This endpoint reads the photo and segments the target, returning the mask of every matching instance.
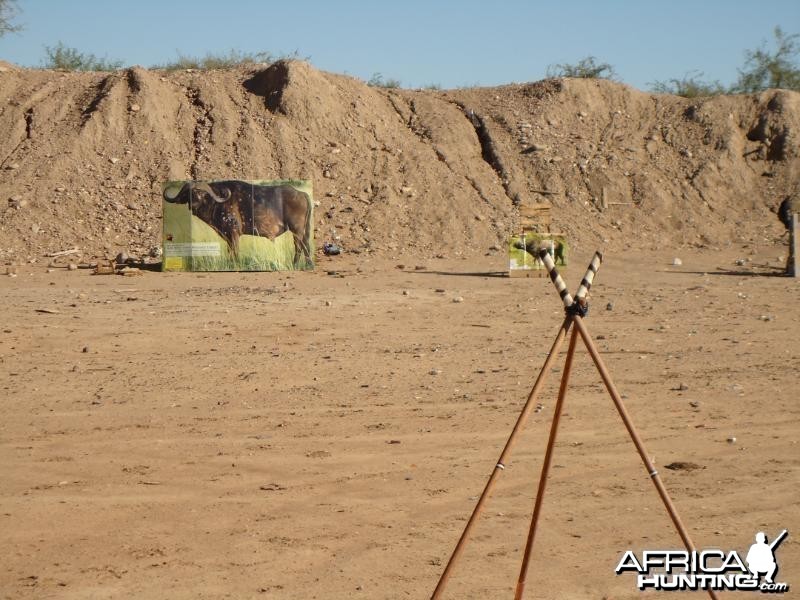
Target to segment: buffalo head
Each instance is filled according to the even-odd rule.
[[[167,188],[164,193],[164,196],[167,201],[172,203],[193,204],[201,204],[207,201],[212,201],[221,204],[230,199],[231,195],[231,191],[229,187],[224,185],[215,191],[214,187],[218,187],[216,183],[198,182],[187,182],[181,188],[177,190],[173,187]]]
[[[192,214],[198,217],[218,233],[228,244],[235,256],[238,252],[238,239],[245,232],[245,216],[242,212],[238,198],[232,198],[232,191],[227,182],[187,182],[179,189],[167,188],[164,193],[164,197],[169,203],[188,204]]]

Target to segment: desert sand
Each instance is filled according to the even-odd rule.
[[[408,265],[334,257],[322,259],[314,273],[90,275],[88,271],[21,269],[16,278],[0,278],[4,300],[0,370],[4,401],[1,511],[4,557],[0,588],[4,598],[420,598],[429,596],[513,425],[564,314],[550,280],[498,278],[499,261],[434,260]],[[778,275],[775,248],[683,254],[683,266],[672,266],[672,254],[645,252],[609,255],[596,280],[587,323],[696,545],[746,551],[757,529],[772,535],[800,524],[798,501],[797,308],[797,282]],[[586,352],[579,345],[528,584],[531,598],[637,598],[633,578],[612,573],[624,549],[677,548],[681,544]],[[485,598],[512,595],[555,398],[558,373],[553,374],[521,439],[448,587],[449,598]],[[791,583],[800,552],[792,536],[778,550],[782,573]],[[575,258],[564,277],[575,287],[585,255]],[[674,462],[691,463],[689,469],[664,469]]]

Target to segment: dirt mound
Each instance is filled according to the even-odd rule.
[[[660,247],[666,245],[720,245],[736,241],[764,243],[774,241],[782,229],[774,213],[780,200],[796,189],[799,173],[800,93],[780,91],[692,100],[646,93],[604,80],[549,80],[529,84],[438,92],[372,88],[353,78],[322,72],[300,61],[282,61],[269,66],[239,70],[171,73],[134,68],[114,73],[66,73],[35,70],[0,70],[0,128],[8,134],[0,142],[0,260],[30,260],[46,252],[78,246],[88,255],[144,253],[160,243],[160,185],[174,178],[308,178],[315,182],[317,241],[338,241],[347,251],[457,256],[497,252],[517,218],[516,203],[524,199],[552,202],[556,224],[577,246]]]

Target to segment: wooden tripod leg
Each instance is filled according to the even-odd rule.
[[[519,600],[523,597],[530,558],[542,505],[559,423],[568,385],[578,335],[577,330],[573,330],[570,340],[559,390],[557,401],[539,481],[531,522],[515,594],[515,600]]]
[[[662,482],[655,467],[650,460],[642,442],[625,407],[621,397],[614,384],[609,373],[602,360],[581,317],[576,315],[572,318],[577,331],[580,335],[606,387],[641,458],[655,486],[662,501],[686,548],[690,552],[694,551],[695,547],[690,538],[665,487]],[[713,590],[709,589],[708,593],[711,598],[715,600],[717,597]]]
[[[556,337],[533,387],[512,431],[481,495],[447,564],[430,599],[437,600],[444,591],[452,570],[463,551],[472,529],[481,514],[484,505],[491,494],[499,472],[505,469],[506,462],[509,458],[518,434],[523,428],[534,406],[535,401],[550,371],[553,362],[557,356],[572,322],[572,317],[566,317]]]

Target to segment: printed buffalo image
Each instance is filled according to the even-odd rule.
[[[242,234],[264,237],[273,241],[287,231],[292,233],[295,250],[294,264],[301,266],[312,265],[311,235],[312,221],[312,202],[309,195],[288,184],[262,185],[237,180],[203,182],[185,182],[181,188],[169,187],[164,190],[164,197],[167,202],[178,204],[188,204],[191,213],[206,223],[224,239],[235,257],[239,256],[239,241]]]

